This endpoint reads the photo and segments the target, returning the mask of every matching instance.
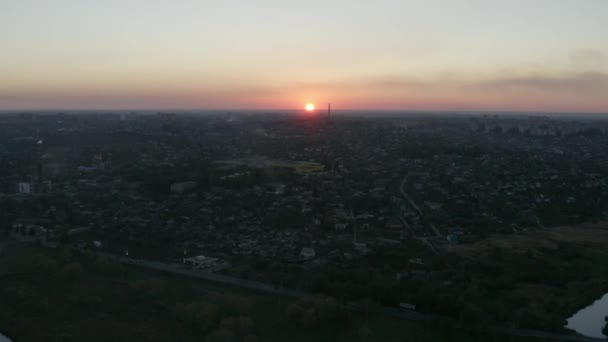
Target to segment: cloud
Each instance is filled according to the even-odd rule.
[[[608,74],[599,72],[584,72],[563,75],[537,74],[500,78],[481,82],[479,85],[496,88],[511,88],[532,89],[541,91],[556,92],[582,92],[582,91],[594,93],[604,92],[608,91]]]
[[[569,57],[571,62],[577,65],[590,66],[598,66],[608,64],[608,55],[601,50],[595,49],[579,49],[571,52]]]
[[[348,79],[325,83],[303,84],[297,85],[306,89],[316,89],[324,92],[335,102],[343,101],[353,108],[381,108],[396,109],[402,108],[415,109],[468,110],[515,110],[593,112],[606,112],[608,108],[608,73],[596,72],[535,72],[512,70],[508,73],[502,72],[488,74],[471,72],[443,73],[425,78],[412,77],[407,75],[380,76],[357,79]]]
[[[383,91],[409,91],[413,90],[420,91],[460,91],[464,92],[474,90],[485,92],[490,91],[510,90],[535,91],[551,93],[578,93],[583,92],[595,94],[608,92],[608,73],[596,72],[561,73],[524,73],[512,72],[487,75],[470,73],[453,74],[451,73],[447,76],[429,77],[424,79],[401,75],[372,77],[364,79],[353,79],[322,83],[299,84],[295,87],[335,90],[337,89],[346,90],[366,89],[370,91],[376,90]]]

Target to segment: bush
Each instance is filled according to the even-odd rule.
[[[172,307],[171,311],[173,315],[178,321],[183,322],[193,322],[195,319],[196,311],[198,308],[198,303],[194,308],[193,303],[189,304],[184,304],[178,303]]]
[[[318,328],[329,327],[334,328],[339,325],[346,323],[349,318],[340,307],[338,303],[334,298],[325,296],[308,296],[302,298],[295,303],[289,305],[286,313],[289,321],[298,325],[309,328]]]
[[[74,306],[85,309],[93,309],[97,308],[103,304],[102,298],[96,296],[82,295],[74,295],[68,297],[68,302]]]
[[[95,266],[98,271],[108,274],[112,275],[123,274],[126,270],[124,266],[118,262],[111,258],[102,256],[98,256],[96,259]]]
[[[208,330],[216,327],[219,321],[220,316],[220,312],[219,307],[215,304],[212,303],[201,306],[203,307],[200,310],[197,318],[201,326],[204,330]]]
[[[39,255],[38,255],[34,257],[34,264],[36,269],[40,272],[44,274],[53,274],[57,272],[59,266],[58,265],[57,261],[51,258],[45,256]]]
[[[208,303],[192,302],[188,304],[177,304],[172,307],[171,311],[174,317],[179,321],[183,323],[194,324],[200,326],[204,331],[208,331],[216,327],[217,327],[220,317],[220,309],[216,304]]]
[[[248,335],[243,338],[243,342],[257,342],[258,340],[257,336],[255,335]]]
[[[358,331],[359,338],[361,341],[365,341],[370,339],[373,338],[374,333],[373,332],[369,327],[365,326],[362,326]]]
[[[41,297],[36,296],[30,297],[25,298],[21,304],[22,306],[23,313],[26,314],[42,315],[42,316],[46,315],[51,312],[52,308],[48,299]]]
[[[304,309],[298,305],[296,304],[290,304],[287,309],[286,313],[288,321],[299,324],[304,314]]]
[[[234,332],[237,336],[242,337],[249,335],[253,329],[253,320],[249,317],[240,316],[242,317],[229,317],[222,320],[220,324],[220,329],[223,330],[230,331]]]
[[[249,299],[243,296],[229,295],[224,294],[218,299],[220,300],[219,304],[226,313],[232,315],[242,315],[251,313],[253,306],[253,302]]]
[[[165,290],[165,285],[163,280],[156,278],[150,278],[146,279],[139,279],[131,282],[130,287],[137,295],[151,297],[155,297],[161,295]]]
[[[237,336],[232,332],[227,330],[218,330],[208,335],[205,340],[207,342],[238,342],[239,340]]]
[[[61,271],[61,276],[65,277],[74,278],[80,277],[83,273],[83,269],[79,262],[72,262],[63,267]]]

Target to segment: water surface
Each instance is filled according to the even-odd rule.
[[[566,327],[588,337],[601,338],[605,338],[602,332],[602,330],[605,324],[605,318],[608,314],[608,293],[601,298],[590,305],[582,309],[568,319]]]

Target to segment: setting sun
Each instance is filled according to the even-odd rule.
[[[308,111],[314,111],[315,109],[315,108],[314,104],[310,103],[308,103],[307,105],[306,103],[305,110]]]

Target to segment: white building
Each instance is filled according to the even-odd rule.
[[[183,263],[190,266],[193,267],[191,268],[208,270],[218,268],[220,265],[220,260],[217,258],[209,257],[200,255],[188,258],[184,258]]]

